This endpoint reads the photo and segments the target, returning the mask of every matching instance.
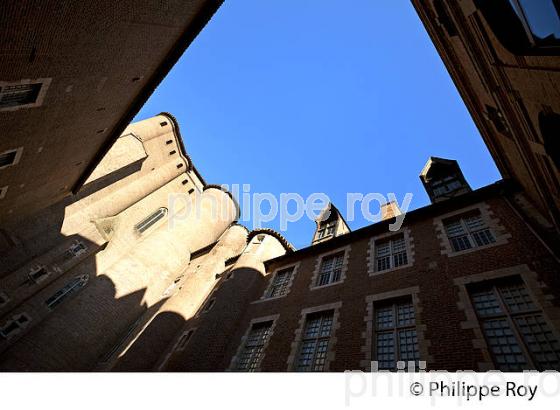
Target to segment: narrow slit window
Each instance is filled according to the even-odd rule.
[[[205,305],[202,311],[204,313],[206,313],[211,310],[215,303],[215,299],[210,299]]]
[[[47,299],[45,301],[46,306],[51,310],[60,304],[66,299],[77,292],[86,285],[89,279],[89,275],[83,275],[73,279],[62,288],[55,293]]]
[[[184,350],[186,346],[190,340],[195,330],[191,329],[181,335],[181,337],[177,345],[177,350]]]
[[[168,211],[167,208],[162,207],[142,221],[135,226],[136,231],[141,234],[148,230],[151,227],[166,216]]]

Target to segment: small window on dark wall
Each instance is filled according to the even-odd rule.
[[[539,116],[539,124],[542,137],[543,138],[545,151],[560,172],[560,114],[553,112],[546,113],[542,111]]]
[[[17,164],[19,161],[21,157],[23,148],[21,147],[19,148],[6,151],[0,153],[0,170]]]
[[[24,80],[17,82],[0,82],[0,111],[8,111],[23,108],[30,108],[40,106],[49,83],[50,83],[50,79],[41,79],[37,80]]]
[[[481,11],[496,36],[503,45],[514,54],[526,55],[535,54],[560,54],[560,2],[556,0],[475,0],[476,5]]]

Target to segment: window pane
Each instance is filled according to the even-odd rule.
[[[480,215],[474,215],[476,216],[472,216],[465,218],[465,223],[470,232],[471,231],[472,231],[480,229],[485,227],[486,226],[482,219]]]
[[[395,369],[396,367],[395,351],[394,334],[391,332],[384,333],[377,333],[376,342],[376,359],[378,363],[378,369]]]
[[[483,331],[490,349],[496,361],[496,364],[499,370],[510,371],[521,371],[529,367],[526,359],[506,319],[494,319],[484,321],[482,324]]]
[[[390,255],[390,241],[386,241],[386,242],[377,243],[375,244],[376,248],[376,256],[378,257],[382,257]]]
[[[527,22],[536,41],[537,45],[554,45],[560,38],[560,19],[553,0],[519,0],[524,16],[523,16]]]
[[[536,308],[531,299],[527,289],[521,282],[516,284],[503,285],[499,286],[499,291],[503,299],[509,310],[513,313],[521,312],[530,310],[534,310]]]
[[[560,371],[560,344],[553,334],[548,325],[541,314],[527,315],[515,318],[516,323],[533,358],[540,370],[555,370]]]
[[[445,223],[445,228],[447,232],[448,237],[450,237],[462,235],[466,234],[466,232],[461,222],[461,220],[458,220],[454,221]]]
[[[480,291],[471,293],[471,297],[474,307],[476,311],[479,316],[485,316],[503,313],[498,301],[497,297],[493,290],[489,288],[489,290]]]
[[[417,336],[416,329],[406,329],[398,331],[399,341],[399,351],[400,355],[399,359],[402,361],[413,361],[417,362],[419,360],[419,356]]]
[[[376,308],[376,328],[379,329],[394,328],[393,311],[393,306],[388,306],[386,307]]]
[[[328,345],[329,339],[325,339],[318,341],[313,367],[313,371],[323,371],[325,363],[328,350]]]
[[[312,362],[315,350],[316,340],[312,340],[310,341],[303,341],[299,356],[297,365],[296,370],[301,371],[307,371]]]
[[[451,238],[451,243],[454,251],[456,251],[456,252],[472,248],[472,246],[468,237],[468,235],[463,235],[465,236],[460,236]]]
[[[415,315],[414,308],[412,302],[408,303],[402,303],[397,306],[398,326],[409,326],[415,324]]]
[[[332,326],[333,316],[329,314],[330,315],[327,315],[323,316],[321,326],[320,333],[319,337],[329,337],[330,335],[331,330]]]
[[[473,237],[477,246],[482,246],[490,244],[495,242],[495,240],[489,229],[486,229],[479,231],[472,234]]]
[[[313,317],[308,319],[306,325],[305,331],[304,334],[304,338],[314,338],[318,337],[321,324],[321,318],[320,316],[318,317]]]

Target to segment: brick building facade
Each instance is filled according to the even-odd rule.
[[[504,181],[493,185],[410,212],[399,232],[389,232],[387,220],[306,248],[266,261],[264,271],[231,268],[222,275],[207,303],[214,301],[209,309],[202,308],[198,315],[186,323],[183,331],[169,349],[159,369],[198,371],[237,370],[282,371],[315,370],[341,371],[348,370],[369,370],[372,359],[379,361],[380,367],[395,368],[399,359],[425,361],[428,369],[462,370],[515,369],[525,368],[560,369],[559,329],[560,323],[558,259],[526,223],[514,205],[515,189]],[[498,287],[498,294],[503,299],[506,291],[517,292],[532,301],[531,309],[511,311],[511,316],[502,311],[490,320],[477,310],[478,298],[494,286]],[[482,231],[487,229],[492,238],[486,241],[469,234],[470,248],[450,241],[444,225],[450,221],[473,217],[482,219],[471,224]],[[546,338],[541,347],[549,359],[543,359],[535,345],[528,341],[531,337],[528,330],[516,321],[520,312],[542,323],[542,334],[533,334],[536,339]],[[306,326],[322,314],[326,314],[330,324],[324,347],[320,342],[306,339]],[[496,350],[505,339],[492,336],[489,325],[502,323],[507,318],[507,327],[497,331],[512,332],[512,338],[500,354]],[[320,280],[322,266],[333,256],[341,258],[334,278]],[[376,249],[391,240],[390,261],[384,263]],[[384,328],[379,321],[390,311],[395,326]],[[254,333],[261,326],[267,326],[266,334],[256,341]],[[507,363],[513,359],[508,349],[521,352],[515,358],[526,363]],[[412,317],[398,325],[397,318],[407,310]],[[315,350],[306,356],[306,343]],[[404,246],[394,243],[404,239]]]

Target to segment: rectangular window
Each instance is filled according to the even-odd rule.
[[[66,260],[79,256],[87,251],[87,247],[82,242],[78,241],[70,246],[68,250],[66,252],[64,256]]]
[[[382,271],[406,265],[408,264],[408,257],[404,235],[399,235],[399,236],[384,240],[375,241],[375,271]]]
[[[1,168],[13,165],[15,162],[17,154],[17,150],[13,150],[0,154],[0,168]]]
[[[167,208],[159,208],[158,210],[139,223],[135,227],[136,231],[142,234],[155,224],[166,216],[168,211]]]
[[[525,26],[533,44],[536,46],[548,47],[546,46],[558,46],[560,41],[560,12],[558,3],[554,0],[509,0]]]
[[[23,84],[5,85],[0,87],[0,109],[4,108],[22,106],[36,103],[38,97],[43,83],[32,83],[30,84]]]
[[[262,359],[264,351],[264,348],[269,338],[273,323],[272,321],[268,321],[260,323],[253,324],[245,342],[236,366],[236,370],[251,372],[256,371]]]
[[[30,271],[28,275],[30,280],[36,283],[40,283],[41,282],[49,276],[49,274],[50,274],[45,266],[40,266]]]
[[[340,281],[341,277],[342,268],[344,257],[344,252],[341,252],[334,255],[324,257],[322,260],[319,274],[318,276],[316,286],[322,286]]]
[[[470,297],[491,354],[498,370],[505,371],[521,371],[526,369],[549,370],[560,370],[560,343],[551,330],[544,318],[542,312],[533,302],[523,281],[517,276],[476,285],[469,287]]]
[[[317,236],[318,240],[324,237],[330,236],[334,234],[336,225],[336,221],[331,221],[329,222],[321,222],[319,228]]]
[[[450,219],[444,221],[445,229],[453,250],[456,252],[491,244],[495,242],[495,239],[492,233],[482,218],[481,213],[476,213]]]
[[[292,277],[293,272],[294,268],[288,268],[277,272],[273,279],[269,290],[267,296],[269,298],[283,296],[287,293],[289,284]]]
[[[334,311],[328,311],[315,313],[307,315],[302,339],[296,364],[296,371],[304,372],[305,371],[324,371],[329,343],[332,331]]]
[[[3,338],[8,339],[17,334],[28,325],[31,319],[27,314],[23,313],[14,317],[10,320],[3,325],[5,326],[0,327],[0,334]]]
[[[410,298],[377,304],[374,308],[375,314],[375,350],[373,356],[378,363],[379,370],[397,370],[397,362],[401,361],[405,362],[414,361],[417,368],[418,368],[419,355],[414,308],[411,297]]]

